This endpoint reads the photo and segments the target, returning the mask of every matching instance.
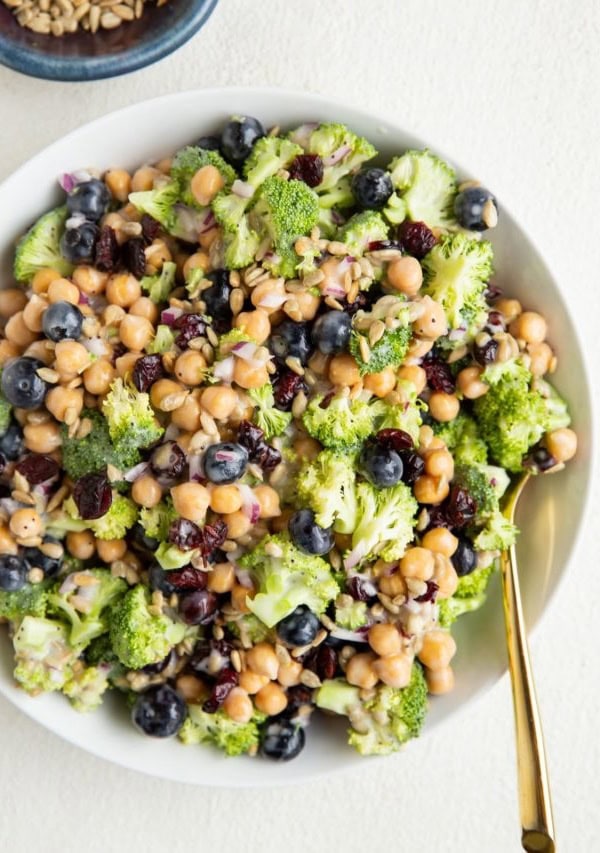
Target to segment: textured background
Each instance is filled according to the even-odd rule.
[[[600,148],[598,81],[600,77],[600,11],[595,0],[529,0],[454,0],[327,0],[222,0],[205,29],[174,56],[156,66],[120,80],[81,85],[45,83],[0,69],[0,179],[35,152],[67,131],[107,111],[153,95],[195,87],[238,84],[283,86],[325,93],[392,116],[408,128],[454,153],[511,205],[513,211],[537,242],[564,288],[589,344],[590,364],[600,359],[598,275],[600,251],[595,231],[600,184],[597,153]],[[296,853],[331,851],[395,850],[410,853],[508,853],[519,849],[510,686],[505,678],[490,694],[398,758],[308,786],[277,791],[209,791],[153,780],[92,758],[41,729],[0,699],[0,837],[7,852],[110,853],[123,850],[181,853],[191,848]],[[570,578],[532,644],[550,758],[560,851],[585,853],[600,849],[596,817],[600,755],[597,725],[599,620],[593,609],[597,596],[596,533],[590,529]]]

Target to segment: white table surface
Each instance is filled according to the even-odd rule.
[[[204,30],[175,55],[153,67],[118,80],[84,84],[58,84],[29,79],[0,67],[0,180],[32,154],[67,131],[103,113],[150,96],[201,86],[252,84],[298,88],[327,94],[394,116],[397,121],[455,154],[505,199],[536,240],[565,289],[588,342],[590,364],[600,362],[599,234],[598,224],[600,125],[600,10],[595,0],[454,0],[327,0],[222,0]],[[56,738],[0,700],[0,847],[7,853],[94,853],[211,850],[275,853],[401,851],[408,853],[508,853],[520,850],[510,689],[506,677],[489,695],[395,759],[356,772],[285,790],[233,791],[194,788],[145,777],[98,760]],[[597,813],[600,769],[598,725],[600,622],[597,615],[598,585],[597,531],[589,529],[571,576],[534,639],[532,648],[549,752],[560,852],[591,853],[600,849]]]

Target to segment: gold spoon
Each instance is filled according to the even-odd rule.
[[[512,687],[516,732],[519,796],[522,831],[521,841],[523,849],[532,853],[555,853],[555,834],[548,771],[542,729],[530,660],[522,607],[515,548],[513,547],[501,554],[501,571],[508,657]],[[509,494],[503,510],[504,517],[513,522],[518,501],[531,475],[525,472],[518,480]]]

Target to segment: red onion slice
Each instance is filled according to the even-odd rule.
[[[217,378],[229,383],[232,381],[234,368],[234,358],[230,356],[220,361],[216,362],[213,369],[213,375]]]
[[[272,292],[265,295],[259,302],[257,307],[271,308],[276,309],[282,306],[290,296],[286,293],[282,294],[276,292]]]
[[[251,522],[253,525],[257,522],[260,516],[260,505],[250,486],[244,484],[238,486],[242,500],[242,511]]]
[[[235,572],[236,578],[240,584],[242,586],[250,590],[253,586],[252,578],[249,571],[238,566],[235,566]]]
[[[199,235],[204,234],[212,229],[217,224],[213,213],[210,208],[205,211],[203,220],[200,226]]]
[[[194,454],[188,457],[189,475],[189,481],[198,482],[204,478],[204,471],[202,461],[202,455]]]
[[[360,563],[361,560],[366,556],[367,550],[366,542],[362,539],[349,554],[344,558],[344,567],[346,571],[350,570]]]
[[[310,137],[315,129],[319,126],[317,122],[308,122],[301,125],[289,135],[289,140],[306,150],[309,144]]]
[[[175,320],[183,314],[183,309],[176,307],[171,307],[166,309],[161,312],[161,323],[170,326],[175,322]]]
[[[254,187],[250,184],[246,182],[236,179],[233,183],[231,187],[232,193],[242,198],[249,199],[253,196],[255,191]]]
[[[74,580],[75,573],[71,573],[65,577],[59,589],[59,595],[66,595],[76,590],[78,586]]]
[[[341,146],[328,157],[323,158],[323,163],[325,167],[327,167],[335,165],[343,159],[352,149],[350,145],[346,144]]]
[[[257,349],[257,345],[249,342],[239,342],[232,347],[232,352],[238,357],[247,362],[251,362],[255,361],[255,356]]]
[[[336,627],[335,629],[331,630],[330,635],[334,638],[349,642],[368,643],[368,640],[364,632],[352,631],[345,629]]]
[[[180,433],[180,430],[174,423],[170,423],[167,427],[164,434],[164,440],[167,441],[176,440]]]
[[[140,477],[146,472],[149,467],[149,463],[145,461],[139,463],[133,467],[123,474],[123,479],[128,482],[132,483]]]

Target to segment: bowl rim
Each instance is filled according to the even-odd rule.
[[[299,98],[318,103],[334,115],[336,109],[350,110],[363,119],[380,124],[390,131],[411,136],[422,147],[428,147],[420,135],[386,115],[344,101],[340,99],[306,91],[273,87],[225,86],[185,90],[139,101],[104,114],[78,127],[51,143],[21,165],[0,183],[0,196],[7,186],[19,181],[28,168],[84,130],[88,131],[108,120],[115,120],[131,111],[198,96],[213,97],[221,95],[251,98]],[[545,257],[525,226],[518,221],[503,203],[502,214],[521,234],[537,258],[544,272],[555,287],[561,310],[571,324],[576,348],[580,355],[583,374],[583,386],[587,395],[589,407],[590,435],[586,436],[586,447],[589,460],[589,474],[583,494],[582,511],[564,566],[555,584],[548,593],[542,610],[527,632],[529,643],[539,627],[559,598],[558,593],[575,563],[581,547],[582,535],[591,516],[591,499],[598,459],[598,443],[595,437],[595,426],[598,421],[598,405],[593,394],[588,360],[582,339],[565,296],[568,291],[561,286],[546,262]],[[343,772],[354,772],[364,765],[372,766],[375,760],[359,762],[339,762],[326,769],[311,770],[300,774],[290,774],[273,781],[258,779],[246,782],[241,775],[227,782],[216,780],[212,785],[202,781],[183,780],[174,775],[138,765],[125,754],[114,757],[107,756],[96,742],[82,746],[76,736],[68,731],[58,731],[44,723],[34,703],[25,701],[30,698],[23,694],[23,701],[11,694],[0,678],[0,694],[48,731],[101,759],[150,776],[207,788],[261,788],[304,783],[309,780]],[[444,725],[468,705],[475,705],[500,683],[506,681],[507,669],[506,665],[498,676],[491,676],[470,699],[449,710],[435,725]],[[432,144],[436,153],[453,164],[459,173],[469,174],[469,170],[447,149]]]
[[[0,33],[0,64],[24,75],[41,79],[68,82],[88,82],[120,76],[142,69],[168,56],[184,44],[201,29],[213,12],[219,0],[196,0],[196,5],[191,10],[188,17],[166,31],[158,30],[156,35],[141,45],[128,49],[122,54],[86,58],[81,60],[51,55],[16,45],[12,39]]]

